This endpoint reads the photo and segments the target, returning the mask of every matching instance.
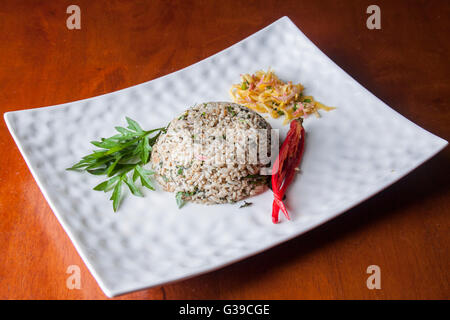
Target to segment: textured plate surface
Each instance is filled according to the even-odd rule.
[[[56,106],[5,113],[7,124],[34,177],[55,214],[104,292],[110,296],[161,284],[216,269],[262,251],[305,232],[340,214],[395,182],[445,147],[446,141],[424,130],[394,111],[359,84],[322,53],[288,18],[284,17],[248,38],[217,54],[185,69],[146,83],[94,98]],[[309,117],[305,122],[307,137],[302,172],[288,191],[288,202],[293,221],[273,225],[271,221],[271,193],[267,192],[252,199],[253,205],[239,210],[239,204],[210,206],[189,204],[179,211],[173,195],[162,191],[146,192],[146,198],[126,197],[118,213],[113,214],[110,202],[104,193],[93,191],[92,187],[100,182],[99,177],[64,170],[92,150],[89,141],[113,134],[115,125],[124,124],[125,115],[138,120],[144,128],[161,127],[188,107],[199,102],[229,100],[228,91],[231,84],[239,81],[239,74],[270,67],[283,79],[304,83],[307,93],[328,105],[337,106],[337,110],[323,114],[322,118]],[[271,121],[272,126],[284,130],[279,122]]]

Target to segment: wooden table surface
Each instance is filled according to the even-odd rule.
[[[58,104],[104,94],[165,75],[203,59],[239,41],[284,15],[288,15],[319,48],[364,86],[396,110],[422,127],[448,140],[450,136],[450,72],[449,63],[450,1],[418,1],[301,1],[124,1],[120,0],[90,1],[11,1],[0,4],[0,108],[1,112]],[[450,299],[449,236],[450,193],[449,188],[449,147],[434,158],[391,187],[336,219],[306,234],[261,254],[214,272],[183,281],[118,297],[123,299]],[[0,121],[0,242],[0,299],[102,299],[106,298],[87,269],[52,212],[31,175],[4,122]],[[81,9],[81,30],[68,30],[66,7],[76,3]],[[368,30],[366,7],[376,3],[381,9],[381,30]],[[369,290],[366,285],[368,265],[378,265],[381,269],[381,290]],[[81,267],[81,289],[68,290],[66,269],[70,264]]]

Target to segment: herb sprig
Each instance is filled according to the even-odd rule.
[[[181,191],[177,192],[175,197],[178,208],[181,209],[186,203],[185,197],[190,197],[198,193],[199,192],[197,188],[194,189],[196,190],[189,192],[185,192]]]
[[[85,171],[94,175],[105,175],[109,178],[93,188],[95,191],[102,191],[106,192],[113,191],[110,200],[113,200],[113,211],[118,211],[122,196],[122,188],[125,184],[132,194],[140,197],[144,196],[136,184],[137,180],[140,180],[141,185],[151,190],[155,190],[150,177],[155,173],[142,167],[149,162],[152,148],[161,133],[165,133],[167,128],[160,128],[147,131],[143,130],[139,124],[130,118],[126,117],[128,127],[115,127],[117,134],[108,138],[103,138],[99,141],[93,141],[90,143],[101,149],[95,150],[90,154],[85,156],[77,163],[66,170],[81,171]]]

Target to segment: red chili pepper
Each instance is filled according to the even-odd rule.
[[[304,140],[305,132],[302,126],[302,120],[296,119],[291,122],[289,131],[282,145],[278,156],[273,167],[272,174],[272,187],[274,195],[272,214],[272,222],[277,223],[280,208],[288,220],[290,220],[288,212],[282,200],[288,187],[292,182],[295,175],[295,170],[299,165],[302,157],[304,146]]]

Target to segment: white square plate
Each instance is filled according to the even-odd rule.
[[[193,276],[219,268],[258,253],[303,233],[333,218],[392,184],[444,148],[447,142],[419,127],[393,110],[350,77],[315,46],[288,18],[284,17],[246,39],[219,53],[187,68],[152,81],[102,96],[56,106],[6,113],[5,118],[8,127],[46,199],[84,261],[107,296],[112,296]],[[287,196],[292,221],[274,225],[271,221],[272,195],[270,191],[251,199],[254,205],[240,210],[238,204],[207,206],[189,203],[181,211],[177,208],[174,195],[163,191],[147,192],[144,198],[128,196],[123,202],[118,213],[113,213],[111,204],[105,193],[93,191],[92,187],[102,181],[100,177],[64,170],[92,151],[89,141],[112,135],[116,125],[124,124],[125,115],[137,120],[145,129],[164,126],[179,113],[195,103],[230,100],[228,93],[231,84],[240,80],[238,75],[272,67],[280,78],[304,84],[306,92],[325,104],[338,107],[334,111],[322,114],[323,118],[308,117],[304,124],[307,133],[305,154],[302,163],[302,172],[289,189]],[[282,128],[278,121],[270,121],[273,127]]]

